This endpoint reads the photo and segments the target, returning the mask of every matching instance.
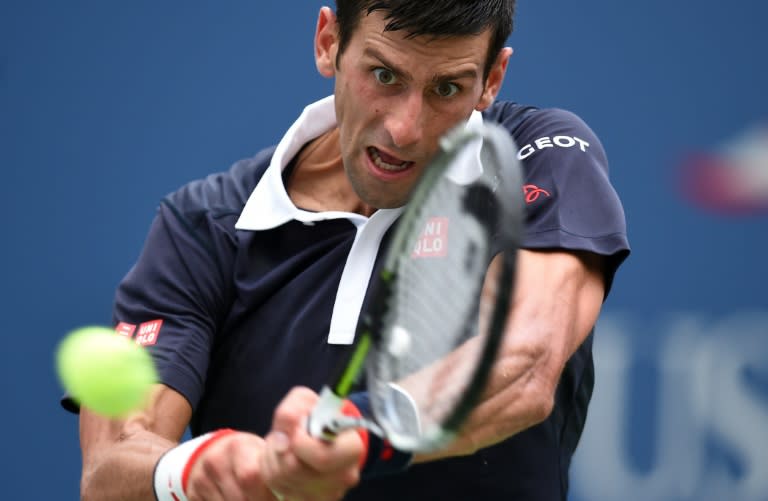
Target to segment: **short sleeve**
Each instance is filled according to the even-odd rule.
[[[578,116],[563,110],[549,109],[530,112],[513,133],[519,149],[518,157],[523,163],[525,182],[523,187],[526,204],[526,233],[521,247],[532,249],[567,249],[593,252],[607,257],[606,277],[608,290],[616,270],[630,252],[623,206],[609,178],[608,162],[602,144],[589,127]]]
[[[176,204],[183,197],[177,194],[163,201],[152,224],[140,257],[119,285],[116,293],[113,319],[116,325],[128,325],[135,329],[135,337],[142,335],[142,327],[146,325],[159,325],[154,337],[145,344],[152,354],[158,370],[161,382],[181,393],[194,408],[201,396],[217,326],[228,308],[230,292],[227,259],[222,258],[232,251],[233,242],[228,240],[226,232],[218,231],[218,220],[208,210],[191,210]]]

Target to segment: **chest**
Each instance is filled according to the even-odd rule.
[[[340,280],[355,234],[355,227],[346,221],[325,221],[310,227],[296,221],[269,231],[247,233],[240,243],[232,278],[235,293],[231,307],[218,328],[212,349],[210,367],[203,396],[195,420],[202,430],[226,426],[262,433],[268,430],[273,410],[283,396],[294,386],[303,385],[318,390],[349,351],[349,345],[328,344],[329,327]]]

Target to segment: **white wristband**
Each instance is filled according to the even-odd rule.
[[[188,501],[185,492],[187,478],[188,474],[199,455],[209,444],[234,430],[224,429],[202,435],[179,445],[166,452],[159,460],[155,467],[153,478],[153,483],[155,496],[158,501]]]

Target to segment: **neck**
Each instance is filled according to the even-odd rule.
[[[367,205],[359,198],[351,185],[344,169],[341,154],[338,128],[334,128],[308,143],[299,153],[291,176],[286,181],[286,189],[293,203],[299,208],[315,212],[332,211],[350,212],[370,216],[376,209]]]

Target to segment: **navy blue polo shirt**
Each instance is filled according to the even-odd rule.
[[[264,435],[269,430],[274,407],[294,385],[303,385],[319,390],[348,352],[380,246],[400,210],[379,210],[368,218],[355,213],[302,211],[291,203],[284,186],[284,176],[302,146],[335,125],[332,96],[308,107],[279,144],[235,165],[229,170],[189,184],[162,200],[139,259],[120,284],[116,296],[113,320],[122,334],[131,335],[151,350],[162,382],[182,394],[194,408],[190,431],[196,435],[225,426]],[[590,129],[573,114],[560,110],[542,110],[501,102],[469,120],[490,120],[504,124],[515,138],[524,167],[527,210],[524,248],[586,250],[607,256],[606,280],[610,287],[616,269],[629,252],[622,206],[608,179],[607,162],[602,146]],[[496,445],[469,456],[416,465],[401,474],[364,482],[348,494],[347,500],[565,499],[568,466],[583,426],[593,383],[591,335],[567,364],[558,387],[554,412],[546,421]]]

